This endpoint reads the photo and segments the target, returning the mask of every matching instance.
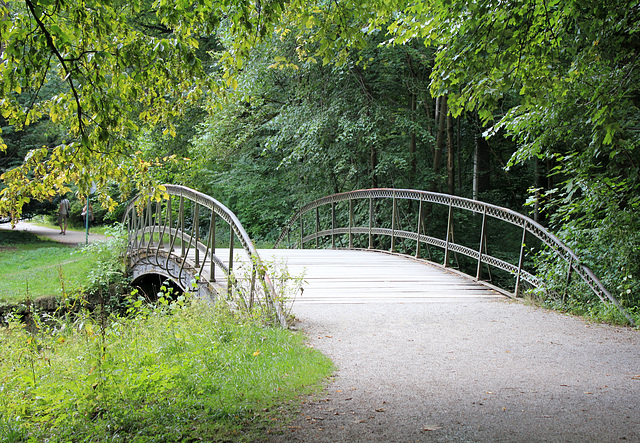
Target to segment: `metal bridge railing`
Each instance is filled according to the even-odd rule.
[[[426,191],[382,188],[355,191],[327,196],[304,205],[288,222],[276,243],[276,247],[286,242],[288,247],[297,246],[303,248],[308,242],[315,242],[316,247],[325,246],[389,251],[427,260],[445,267],[459,264],[459,257],[467,257],[467,268],[474,268],[471,272],[462,272],[483,283],[483,270],[485,266],[490,280],[492,267],[503,271],[515,278],[512,292],[501,285],[496,289],[515,297],[520,294],[524,283],[539,288],[542,283],[535,273],[526,270],[525,261],[532,248],[526,244],[535,241],[546,246],[567,263],[566,285],[576,273],[602,302],[612,302],[633,325],[633,319],[587,266],[583,265],[574,252],[537,222],[515,211],[482,202],[454,196]],[[494,255],[489,253],[489,247],[499,238],[503,244],[507,237],[517,238],[517,243],[512,241],[513,251],[500,251]],[[504,222],[501,227],[494,227],[490,236],[488,223],[491,219]],[[476,238],[470,241],[470,225],[476,226]],[[454,232],[467,241],[455,242]]]
[[[127,255],[138,263],[142,262],[158,268],[179,284],[184,270],[189,270],[203,283],[216,284],[221,282],[226,283],[226,292],[232,293],[235,245],[236,239],[251,263],[251,276],[249,302],[249,309],[253,307],[256,290],[255,284],[257,278],[263,289],[265,300],[276,314],[277,320],[282,326],[286,326],[286,320],[281,308],[276,300],[273,286],[255,247],[235,214],[225,206],[212,197],[184,186],[165,184],[166,198],[161,201],[153,202],[148,198],[140,196],[130,202],[125,211],[123,222],[128,234],[128,246]],[[226,264],[223,258],[216,254],[216,243],[223,243],[226,247],[224,253],[228,253]]]

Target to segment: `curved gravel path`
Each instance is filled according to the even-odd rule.
[[[307,442],[532,441],[640,441],[640,334],[633,329],[588,323],[583,320],[515,302],[497,300],[457,301],[453,300],[418,303],[342,304],[300,304],[293,307],[301,329],[308,333],[310,344],[332,358],[338,369],[322,395],[307,400],[299,414],[263,440],[273,442]]]
[[[87,240],[86,233],[83,231],[75,231],[68,228],[65,235],[61,235],[59,229],[54,229],[37,225],[37,224],[26,221],[20,221],[12,228],[11,223],[0,223],[0,229],[6,230],[27,231],[39,236],[51,239],[60,243],[72,245],[81,245],[85,244]],[[101,241],[107,238],[103,235],[89,232],[88,240],[91,244],[96,241]]]

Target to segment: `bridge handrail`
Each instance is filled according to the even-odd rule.
[[[211,281],[215,282],[215,267],[220,268],[228,278],[233,269],[234,237],[239,240],[243,249],[252,262],[251,300],[253,300],[254,279],[258,278],[263,287],[265,296],[274,309],[281,325],[286,327],[286,320],[281,308],[275,299],[274,288],[256,249],[248,234],[235,214],[216,199],[203,193],[181,185],[163,184],[167,198],[161,202],[155,202],[155,213],[151,200],[146,196],[138,196],[129,202],[124,213],[123,222],[128,234],[128,256],[134,251],[146,250],[148,256],[155,255],[156,263],[161,255],[168,261],[178,240],[181,244],[180,253],[180,273],[186,265],[188,252],[193,246],[195,253],[195,267],[199,269],[198,275],[202,277],[205,264],[208,258],[210,267],[209,273]],[[215,215],[225,221],[230,226],[229,245],[229,265],[225,266],[215,253]],[[185,220],[184,205],[185,200],[193,202],[193,225],[190,233],[185,232],[184,222]],[[209,222],[209,232],[204,234],[199,230],[200,208],[205,208],[212,212]],[[172,221],[171,195],[179,198],[178,219]],[[163,243],[165,235],[169,237],[169,253],[165,254]],[[159,241],[154,245],[154,233],[158,235]],[[142,206],[142,213],[138,215],[138,209]],[[166,201],[164,212],[162,205]],[[175,221],[177,226],[173,227]]]
[[[581,262],[578,256],[557,237],[531,218],[512,210],[479,201],[451,195],[427,191],[407,189],[377,188],[357,190],[326,196],[306,204],[289,219],[276,243],[276,248],[289,237],[295,224],[300,220],[300,237],[297,243],[302,247],[306,242],[323,237],[331,236],[333,248],[335,235],[349,235],[349,248],[352,248],[352,234],[369,234],[369,249],[373,249],[372,235],[385,235],[391,237],[391,252],[394,252],[395,238],[403,238],[416,241],[416,258],[420,250],[420,242],[444,248],[445,252],[444,267],[448,267],[448,258],[450,252],[463,254],[477,261],[477,268],[476,281],[480,281],[481,267],[483,263],[506,271],[516,276],[515,292],[511,295],[518,296],[522,279],[539,288],[541,283],[538,278],[523,269],[526,234],[531,234],[548,246],[559,257],[568,263],[567,283],[574,272],[580,276],[601,301],[613,303],[627,318],[634,325],[632,318],[589,268]],[[486,217],[492,217],[523,229],[518,263],[514,264],[489,255],[482,251],[482,245],[486,243]],[[452,229],[452,208],[461,209],[482,215],[482,230],[479,249],[475,250],[455,243],[449,235]],[[449,208],[446,239],[441,239],[427,236],[421,233],[421,226],[423,218],[422,203],[438,204]],[[396,230],[396,201],[400,200],[417,200],[420,204],[416,231]],[[332,228],[319,231],[317,221],[315,232],[305,235],[302,215],[326,205],[331,205]],[[374,199],[393,199],[391,228],[373,227],[373,203]],[[366,199],[370,200],[369,222],[368,226],[353,226],[352,201]],[[349,226],[335,227],[335,203],[349,202]]]

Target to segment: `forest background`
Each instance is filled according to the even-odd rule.
[[[632,312],[640,313],[640,195],[638,143],[640,139],[639,1],[534,0],[453,2],[449,1],[354,0],[334,1],[143,0],[136,2],[117,0],[0,0],[0,149],[0,212],[18,219],[23,212],[54,212],[59,196],[73,191],[75,212],[92,189],[104,209],[96,214],[108,222],[120,220],[123,201],[137,191],[162,196],[157,183],[184,184],[216,197],[236,213],[254,240],[271,242],[297,206],[327,194],[371,187],[410,188],[443,192],[486,201],[527,213],[557,234],[598,274],[611,292]]]

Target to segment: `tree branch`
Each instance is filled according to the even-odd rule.
[[[54,43],[51,35],[44,24],[36,14],[34,5],[31,0],[24,0],[33,18],[45,37],[47,45],[59,61],[63,68],[66,75],[66,78],[69,84],[77,106],[77,112],[78,126],[80,134],[84,136],[84,125],[82,119],[82,106],[80,100],[79,94],[73,82],[72,71],[68,67],[65,59],[60,53]]]

